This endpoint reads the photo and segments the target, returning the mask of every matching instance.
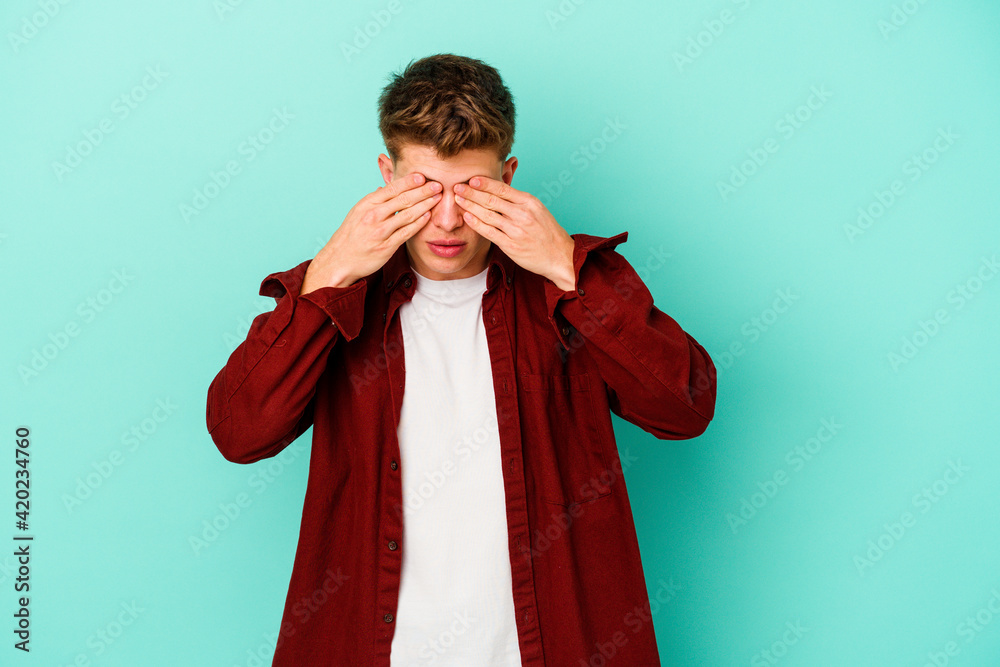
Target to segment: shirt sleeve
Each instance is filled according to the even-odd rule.
[[[655,306],[651,294],[634,269],[614,247],[627,239],[628,231],[609,238],[573,233],[575,290],[563,290],[546,278],[544,285],[547,313],[568,355],[584,346],[594,361],[607,387],[609,405],[614,413],[661,439],[682,439],[696,437],[704,432],[714,415],[716,392],[716,369],[707,351],[675,321]]]
[[[238,463],[250,463],[276,455],[312,425],[314,396],[317,382],[333,347],[342,337],[351,340],[359,335],[363,321],[367,279],[363,277],[348,287],[325,286],[303,295],[299,294],[310,259],[292,269],[268,275],[261,284],[259,294],[277,299],[274,310],[256,316],[245,339],[233,352],[208,389],[206,416],[208,431],[225,459]]]

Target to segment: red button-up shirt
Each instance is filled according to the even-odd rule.
[[[491,248],[482,311],[490,357],[496,401],[516,624],[523,666],[571,667],[605,663],[633,667],[660,665],[635,529],[611,418],[611,411],[660,439],[688,439],[702,434],[715,413],[716,370],[707,352],[670,317],[659,310],[634,269],[613,247],[628,239],[626,231],[610,238],[574,233],[575,290],[562,290],[550,280],[519,267],[495,244]],[[247,464],[276,455],[311,426],[315,427],[298,544],[273,662],[277,666],[389,666],[405,534],[397,426],[404,397],[404,353],[398,308],[413,296],[416,280],[403,244],[381,269],[347,287],[325,287],[299,295],[308,262],[264,278],[259,294],[276,298],[275,310],[256,316],[248,334],[209,386],[206,418],[212,439],[226,460]]]

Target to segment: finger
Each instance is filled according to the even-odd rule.
[[[502,247],[505,245],[505,241],[509,239],[507,235],[495,227],[483,221],[471,213],[467,212],[463,214],[463,219],[471,226],[474,231],[488,240]]]
[[[421,230],[429,221],[431,216],[429,210],[419,216],[414,221],[404,225],[391,234],[388,240],[393,247],[397,247],[409,239]],[[401,218],[404,216],[400,215],[395,218]]]
[[[424,176],[419,173],[413,173],[399,179],[395,179],[385,186],[381,186],[369,195],[373,204],[381,204],[386,202],[397,196],[401,193],[419,186],[425,182]]]
[[[456,196],[456,201],[466,212],[465,218],[467,221],[470,214],[477,220],[487,225],[506,232],[505,226],[509,223],[510,219],[502,215],[498,212],[487,208],[469,199]]]
[[[395,197],[376,207],[376,211],[378,219],[385,219],[414,206],[441,192],[444,188],[439,182],[431,181],[426,183],[418,188],[405,190],[401,192]]]
[[[464,202],[459,199],[459,197],[463,198],[467,201],[479,204],[482,208],[497,211],[508,218],[512,217],[518,206],[510,201],[505,199],[501,199],[499,195],[467,186],[462,188],[460,192],[456,192],[456,202],[464,206]],[[474,211],[481,218],[485,219],[478,212]]]
[[[422,217],[430,218],[430,209],[440,201],[442,195],[439,193],[418,202],[412,206],[400,211],[395,215],[389,214],[387,219],[390,229],[394,230],[411,223]]]
[[[482,176],[476,176],[469,180],[469,186],[476,191],[485,192],[495,195],[499,200],[511,202],[518,205],[523,205],[527,203],[527,194],[515,189],[503,181]],[[491,206],[488,208],[495,208]]]

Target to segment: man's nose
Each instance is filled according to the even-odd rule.
[[[445,231],[451,231],[462,226],[464,223],[463,215],[465,211],[454,199],[455,192],[446,188],[440,201],[431,208],[432,220],[433,224]]]

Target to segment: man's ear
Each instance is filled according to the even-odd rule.
[[[502,165],[502,181],[511,186],[513,176],[518,164],[517,157],[512,156]]]
[[[392,181],[395,168],[391,159],[383,153],[378,156],[377,161],[380,172],[386,185],[390,184]]]

